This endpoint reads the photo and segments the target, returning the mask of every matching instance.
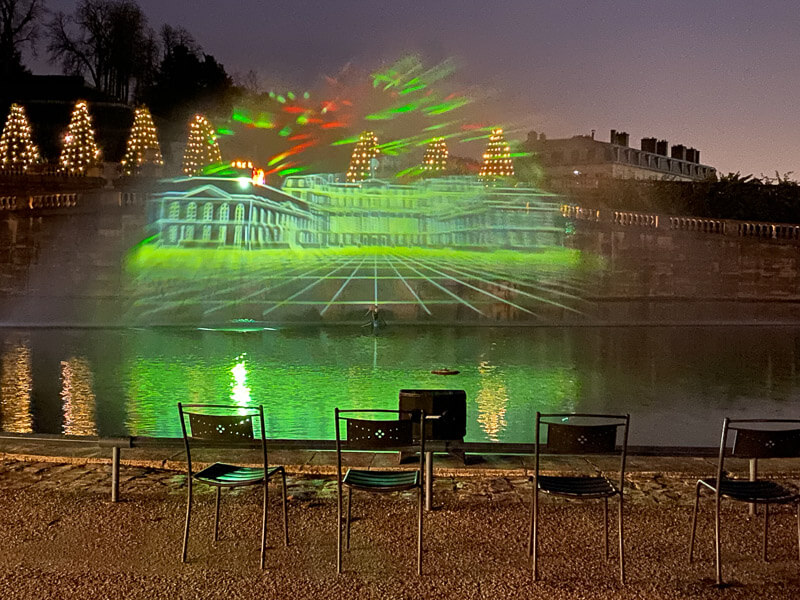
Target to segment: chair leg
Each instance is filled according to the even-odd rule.
[[[534,511],[534,502],[532,497],[531,508],[529,523],[529,529],[528,544],[527,549],[528,557],[532,557],[533,539],[533,533]]]
[[[287,494],[286,474],[282,468],[282,481],[283,503],[283,516],[284,534],[284,538],[285,546],[289,545],[288,521]]]
[[[532,569],[532,576],[534,582],[538,580],[538,529],[538,487],[535,481],[534,483],[533,499],[532,508],[531,543]]]
[[[624,541],[623,518],[623,496],[620,492],[619,499],[619,556],[620,578],[621,584],[625,584],[624,555]]]
[[[722,586],[721,549],[721,533],[720,510],[720,499],[719,494],[716,495],[715,510],[715,551],[716,573],[716,582],[717,586]]]
[[[701,484],[698,482],[696,486],[696,495],[695,499],[692,523],[691,533],[690,537],[689,556],[689,562],[691,563],[693,560],[693,551],[695,539],[697,519],[699,503],[699,498],[700,494]]]
[[[422,564],[423,542],[423,486],[420,484],[419,491],[418,523],[418,538],[417,549],[418,553],[417,570],[418,577],[422,575]]]
[[[187,554],[189,530],[191,514],[192,500],[192,485],[191,476],[188,479],[187,505],[184,536],[183,538],[182,557],[182,562],[186,563]]]
[[[607,496],[604,500],[604,554],[606,561],[609,557],[608,532],[608,499]]]
[[[337,574],[342,573],[342,558],[341,554],[342,538],[342,492],[341,481],[338,486],[337,501]]]
[[[260,557],[260,567],[263,571],[265,567],[265,554],[267,530],[268,502],[268,479],[265,473],[264,481],[263,502],[262,531]]]
[[[346,519],[346,543],[345,547],[349,552],[350,546],[350,529],[351,517],[352,495],[352,488],[349,487],[348,490],[347,508]]]
[[[214,529],[214,533],[213,538],[214,542],[218,541],[218,529],[220,508],[221,488],[222,487],[216,486],[215,511]]]
[[[768,530],[769,508],[769,504],[765,502],[764,509],[764,522],[763,545],[763,559],[766,563],[768,560]]]

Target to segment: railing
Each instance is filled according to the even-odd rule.
[[[671,216],[640,212],[603,209],[593,209],[570,205],[562,205],[561,212],[565,218],[596,223],[605,223],[620,227],[665,230],[729,236],[800,242],[800,225],[777,223],[679,216]]]

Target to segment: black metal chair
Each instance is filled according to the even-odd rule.
[[[619,564],[620,580],[624,585],[623,493],[630,415],[582,414],[578,413],[544,414],[537,412],[535,430],[535,465],[529,536],[528,552],[532,559],[533,580],[538,580],[538,535],[539,491],[574,499],[602,499],[604,503],[604,549],[606,560],[609,556],[608,543],[608,499],[617,495],[619,502]],[[550,454],[582,455],[587,454],[620,454],[619,481],[615,482],[604,476],[546,476],[540,474],[540,456],[542,452]],[[547,444],[543,446],[540,440],[540,431],[543,426],[547,429]],[[617,446],[618,430],[623,427],[621,445]]]
[[[727,440],[729,431],[735,431],[735,438],[729,456],[744,459],[793,458],[800,457],[800,419],[741,419],[733,420],[726,417],[723,423],[716,477],[697,480],[689,553],[689,561],[693,561],[693,555],[700,491],[708,488],[715,496],[715,533],[716,585],[722,586],[721,548],[720,537],[720,506],[722,497],[750,504],[764,504],[763,559],[767,560],[769,504],[797,504],[798,536],[798,550],[800,554],[800,490],[793,485],[781,484],[774,481],[730,478],[724,470],[724,463],[728,450]]]
[[[200,404],[178,404],[179,412],[187,457],[188,475],[187,511],[182,551],[182,562],[186,562],[194,480],[216,487],[214,542],[218,540],[221,489],[257,485],[263,485],[263,508],[260,565],[264,569],[267,525],[268,483],[272,476],[280,474],[282,479],[284,544],[289,545],[286,488],[286,476],[283,466],[268,467],[264,416],[263,407],[250,408],[228,405]],[[264,467],[246,467],[217,462],[196,473],[192,471],[190,441],[201,440],[207,445],[230,447],[250,447],[254,440],[253,417],[258,417],[260,423],[261,445]]]
[[[343,488],[347,488],[348,498],[346,520],[346,549],[350,549],[350,527],[353,490],[375,493],[388,493],[418,489],[418,515],[417,574],[422,575],[423,511],[423,480],[425,445],[424,411],[413,411],[414,419],[400,418],[412,416],[407,411],[374,409],[363,409],[342,410],[335,408],[335,419],[337,458],[338,508],[337,515],[337,573],[342,573],[342,534]],[[409,449],[413,445],[419,453],[419,464],[416,470],[396,470],[388,471],[349,469],[342,475],[342,450],[395,451]],[[345,422],[346,441],[341,438],[340,420]],[[416,424],[422,434],[414,441],[413,428]],[[362,415],[369,418],[342,417],[342,413]],[[376,419],[387,414],[396,415],[396,419]]]

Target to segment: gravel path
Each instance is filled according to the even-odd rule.
[[[618,584],[615,545],[616,510],[611,510],[611,560],[602,558],[602,505],[546,500],[542,507],[540,582],[532,583],[526,552],[529,484],[523,480],[500,478],[437,479],[437,510],[425,515],[425,576],[415,576],[415,504],[412,498],[381,498],[355,493],[352,550],[345,557],[343,576],[335,574],[335,483],[325,478],[292,478],[290,482],[290,547],[282,546],[277,488],[271,488],[271,517],[266,572],[258,569],[260,495],[255,490],[223,494],[221,541],[212,543],[213,493],[200,491],[187,565],[179,561],[185,504],[183,475],[150,469],[126,469],[124,502],[108,503],[106,466],[0,462],[0,598],[120,598],[131,599],[182,598],[460,598],[595,598],[732,598],[787,599],[800,597],[796,520],[788,507],[771,511],[770,563],[760,560],[762,519],[748,518],[745,506],[727,504],[724,537],[725,578],[734,584],[721,591],[713,587],[712,502],[704,502],[699,534],[698,559],[692,566],[686,562],[692,480],[654,475],[633,480],[625,517],[628,584]]]

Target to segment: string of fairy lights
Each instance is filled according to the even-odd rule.
[[[63,143],[59,161],[60,168],[67,173],[85,175],[91,168],[100,164],[101,151],[95,140],[95,135],[87,102],[82,99],[75,104]],[[27,170],[42,160],[33,139],[33,131],[22,105],[12,104],[0,137],[0,168]],[[149,110],[143,106],[135,109],[134,120],[121,164],[123,175],[140,175],[145,165],[164,166],[156,128]],[[222,157],[215,130],[207,118],[197,113],[190,123],[182,164],[183,173],[190,176],[200,174],[209,166],[222,164]],[[501,128],[494,128],[491,132],[479,174],[479,180],[487,182],[514,176],[515,172],[509,145]],[[354,147],[346,177],[347,182],[360,182],[375,176],[375,160],[380,153],[377,135],[372,131],[363,131]],[[444,137],[436,137],[428,143],[422,161],[422,173],[428,176],[442,175],[447,172],[449,151]]]
[[[100,150],[95,140],[95,134],[86,101],[80,100],[75,105],[67,131],[63,139],[63,144],[59,162],[61,169],[70,174],[86,174],[91,167],[99,165],[100,161]]]
[[[164,162],[162,156],[155,126],[149,110],[145,107],[135,108],[134,122],[128,139],[126,152],[121,162],[123,173],[129,176],[139,174],[144,165],[163,166]]]
[[[33,165],[40,160],[38,148],[33,142],[32,131],[23,106],[16,104],[12,104],[0,138],[0,167],[7,169],[19,169],[25,172]]]
[[[352,154],[348,171],[346,177],[346,182],[356,182],[368,179],[372,175],[372,161],[377,158],[379,152],[377,136],[371,131],[364,131],[361,134]]]
[[[204,116],[197,114],[190,124],[189,135],[183,157],[182,173],[190,176],[202,173],[205,167],[214,164],[221,163],[222,159],[214,128]]]
[[[478,177],[482,181],[491,182],[503,177],[512,177],[515,173],[511,155],[510,147],[504,137],[503,130],[499,128],[492,129],[487,148],[483,155],[483,163]]]
[[[423,157],[422,168],[426,174],[437,174],[446,171],[447,167],[447,160],[449,155],[447,145],[443,137],[437,137],[430,142],[427,146]]]

